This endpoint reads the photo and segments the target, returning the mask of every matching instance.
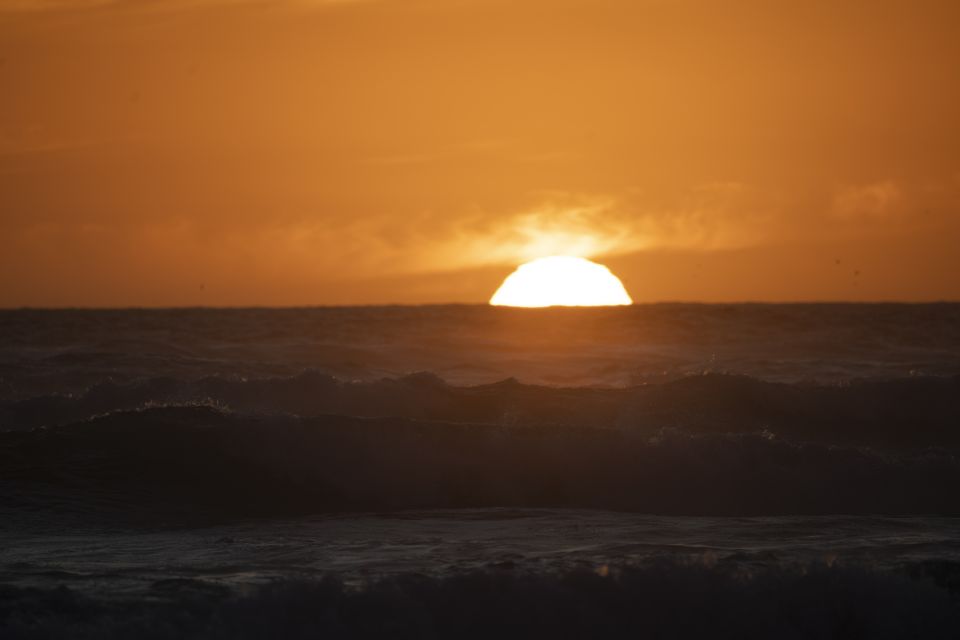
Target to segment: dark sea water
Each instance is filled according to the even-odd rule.
[[[492,637],[958,638],[960,627],[960,305],[823,305],[657,305],[620,308],[531,310],[470,306],[218,310],[0,311],[0,638]]]

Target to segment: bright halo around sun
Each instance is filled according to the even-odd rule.
[[[523,307],[575,306],[600,306],[631,305],[632,301],[619,279],[605,266],[580,257],[564,256],[552,256],[534,260],[520,266],[508,276],[490,300],[491,305]]]

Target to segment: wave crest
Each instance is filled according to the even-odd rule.
[[[296,376],[247,380],[215,377],[192,381],[158,378],[121,384],[113,382],[100,383],[79,396],[44,396],[0,405],[0,429],[19,430],[77,422],[100,414],[146,407],[208,404],[247,414],[312,417],[331,414],[382,418],[389,417],[509,426],[577,426],[615,428],[652,434],[664,428],[677,428],[692,433],[745,433],[769,431],[795,440],[892,448],[939,446],[960,448],[960,376],[945,378],[933,377],[861,382],[828,386],[774,383],[741,376],[712,374],[629,388],[562,388],[525,385],[513,380],[473,387],[452,387],[434,374],[424,373],[372,382],[346,382],[314,370]]]

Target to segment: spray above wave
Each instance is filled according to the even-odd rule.
[[[519,428],[397,419],[365,419],[331,416],[308,419],[246,418],[197,407],[152,409],[112,415],[54,429],[0,434],[0,483],[7,487],[0,506],[24,512],[97,513],[134,520],[178,519],[207,520],[329,512],[462,507],[580,507],[685,515],[868,514],[960,514],[955,497],[960,489],[960,460],[949,450],[935,449],[896,454],[851,447],[801,444],[764,435],[692,435],[666,431],[655,437],[622,430],[571,427]]]

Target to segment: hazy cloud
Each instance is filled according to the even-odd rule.
[[[831,213],[835,216],[843,219],[870,218],[884,217],[894,214],[903,199],[902,187],[892,180],[887,180],[869,184],[847,186],[839,190],[834,196],[831,209]]]
[[[768,236],[768,222],[775,213],[770,197],[739,183],[712,183],[699,186],[669,206],[652,202],[639,192],[615,195],[548,192],[531,195],[532,205],[512,211],[473,210],[441,213],[427,212],[402,218],[402,226],[389,214],[351,222],[332,229],[329,224],[306,223],[290,227],[281,235],[293,246],[314,247],[333,232],[343,239],[339,246],[350,247],[350,254],[327,255],[335,263],[346,262],[359,271],[374,273],[383,269],[399,273],[446,271],[494,265],[513,265],[539,257],[562,254],[595,258],[632,253],[648,249],[679,248],[694,251],[709,251],[753,246]]]

